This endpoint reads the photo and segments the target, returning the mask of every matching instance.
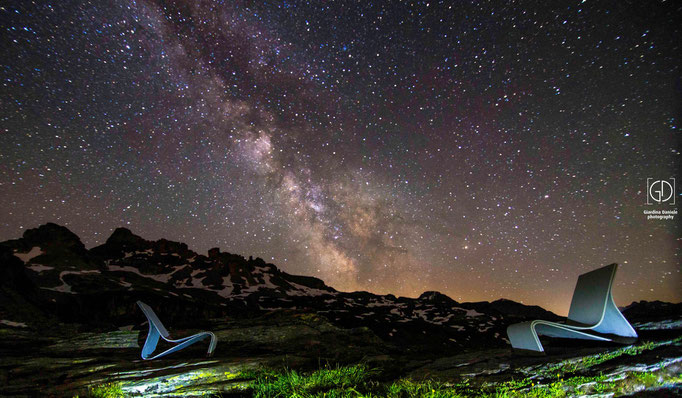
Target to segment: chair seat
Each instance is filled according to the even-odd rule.
[[[208,331],[202,332],[180,339],[171,339],[169,333],[151,307],[140,301],[136,302],[147,318],[149,325],[149,330],[141,355],[142,359],[147,360],[156,359],[180,350],[199,341],[210,338],[209,349],[208,347],[207,356],[211,356],[213,353],[217,344],[217,338],[214,333]],[[170,343],[178,343],[175,346],[154,356],[151,356],[159,341],[159,337]]]

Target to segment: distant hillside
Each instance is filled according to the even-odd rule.
[[[190,250],[186,244],[166,240],[148,241],[123,228],[116,229],[103,245],[87,250],[76,235],[63,226],[50,223],[24,232],[22,238],[0,243],[0,319],[36,325],[53,322],[75,322],[96,327],[115,327],[139,323],[141,318],[135,303],[139,299],[153,306],[168,324],[195,326],[210,318],[245,318],[277,310],[314,312],[326,318],[338,328],[369,328],[383,340],[400,345],[404,344],[424,350],[433,350],[507,346],[505,328],[511,323],[527,319],[561,319],[556,315],[537,306],[528,306],[508,300],[498,300],[493,302],[459,303],[438,292],[426,292],[416,299],[360,292],[338,292],[317,278],[291,275],[258,258],[254,259],[213,249],[205,256]],[[644,305],[638,302],[625,311],[626,315],[643,316],[649,312],[637,309]]]

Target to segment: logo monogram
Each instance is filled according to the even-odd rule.
[[[675,179],[673,178],[667,180],[663,179],[659,180],[655,180],[652,178],[647,178],[647,205],[662,204],[662,203],[671,202],[668,204],[675,205]]]

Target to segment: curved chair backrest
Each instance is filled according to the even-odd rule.
[[[570,307],[568,316],[568,320],[588,326],[595,326],[602,322],[608,301],[611,299],[611,289],[615,274],[618,264],[614,263],[584,274],[580,275],[575,288]]]
[[[137,303],[147,318],[149,325],[149,331],[146,340],[142,349],[141,357],[146,360],[156,359],[180,350],[206,338],[210,338],[209,348],[206,355],[211,356],[217,344],[217,338],[215,334],[208,331],[202,332],[186,337],[178,339],[171,339],[168,332],[152,309],[148,305],[138,300]],[[152,355],[156,348],[160,338],[176,345],[169,349],[152,357]]]
[[[163,325],[158,317],[154,312],[151,307],[141,301],[137,301],[138,306],[139,306],[147,318],[147,319],[150,324],[150,332],[153,325],[164,338],[169,338],[169,333]]]

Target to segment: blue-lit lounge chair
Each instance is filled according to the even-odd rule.
[[[210,332],[203,332],[184,338],[176,340],[170,339],[169,333],[151,308],[146,304],[138,300],[137,303],[147,318],[149,325],[149,330],[147,338],[143,347],[141,357],[146,360],[156,359],[176,351],[178,351],[207,337],[210,337],[210,341],[207,356],[212,355],[217,343],[217,339],[214,333]],[[178,343],[177,345],[169,349],[154,356],[150,356],[156,348],[158,342],[160,337],[171,343]]]
[[[615,336],[630,339],[637,339],[637,334],[615,305],[612,295],[612,286],[618,265],[614,263],[579,276],[572,299],[567,320],[564,324],[541,320],[537,320],[510,325],[506,330],[512,347],[516,349],[540,352],[544,351],[539,339],[538,334],[553,337],[581,339],[604,341],[612,341]]]

